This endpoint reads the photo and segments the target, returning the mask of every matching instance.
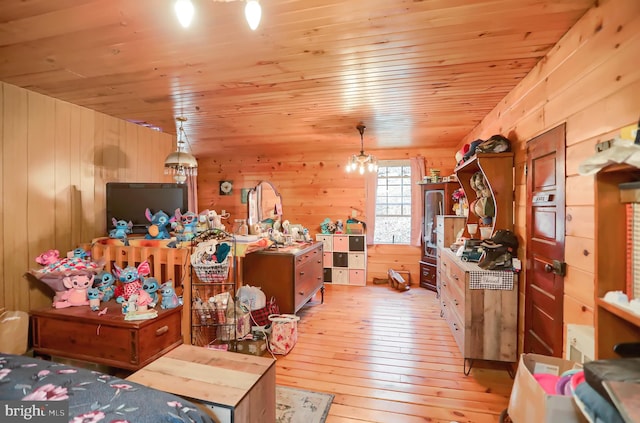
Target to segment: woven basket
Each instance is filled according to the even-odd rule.
[[[229,269],[229,262],[230,261],[226,260],[221,263],[213,262],[215,263],[199,264],[193,264],[192,266],[197,276],[202,282],[211,283],[219,283],[224,282],[227,280]]]

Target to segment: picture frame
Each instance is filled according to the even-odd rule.
[[[248,194],[251,189],[249,188],[241,188],[241,204],[247,204],[248,202]]]

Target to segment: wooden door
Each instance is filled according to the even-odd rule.
[[[565,125],[563,124],[527,142],[527,237],[526,241],[527,257],[525,295],[524,352],[531,352],[558,357],[562,356],[563,346],[564,245],[565,231],[564,221],[565,217]]]

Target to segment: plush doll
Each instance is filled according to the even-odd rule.
[[[199,234],[205,232],[209,229],[208,222],[207,213],[208,215],[208,209],[203,211],[198,215],[198,221],[196,225],[196,232]]]
[[[115,293],[117,302],[122,303],[128,300],[130,296],[137,293],[137,291],[142,289],[142,284],[140,280],[141,277],[150,274],[150,267],[148,262],[144,260],[137,268],[133,266],[129,266],[123,269],[114,264],[114,273],[124,285],[117,288]]]
[[[136,306],[136,310],[140,312],[147,311],[149,306],[153,307],[154,305],[152,298],[149,293],[140,288],[137,293]]]
[[[184,241],[188,241],[192,239],[196,234],[196,228],[198,217],[194,212],[188,211],[182,215],[179,208],[175,210],[175,216],[174,216],[176,223],[179,223],[181,228],[180,233],[177,239]]]
[[[39,265],[45,266],[56,263],[59,259],[60,258],[60,254],[58,250],[51,249],[39,255],[35,260]]]
[[[145,211],[145,216],[151,224],[148,229],[148,232],[145,236],[146,239],[169,239],[170,235],[167,226],[172,223],[176,219],[173,217],[169,217],[165,212],[161,210],[152,215],[148,207]]]
[[[101,271],[97,276],[94,286],[99,290],[101,299],[103,302],[107,302],[113,298],[115,291],[114,282],[115,284],[115,277],[110,273],[105,271]]]
[[[111,238],[126,240],[128,235],[131,231],[133,224],[131,221],[127,222],[124,220],[117,220],[116,218],[112,218],[112,222],[114,227],[115,228],[110,231],[109,236]]]
[[[93,288],[88,288],[87,292],[88,302],[89,300],[89,305],[92,311],[98,311],[100,306],[100,296],[101,294],[98,288],[92,287]]]
[[[160,287],[159,283],[157,281],[154,277],[148,277],[143,279],[142,288],[145,292],[149,294],[152,300],[150,306],[153,307],[158,303],[159,296],[158,295],[158,291]]]
[[[179,306],[181,303],[174,289],[173,282],[170,280],[161,285],[159,292],[162,294],[162,298],[161,307],[163,309],[171,309]]]
[[[74,306],[79,306],[88,305],[89,303],[87,292],[89,288],[92,284],[94,279],[94,275],[89,276],[89,274],[79,274],[77,275],[67,276],[63,278],[64,285],[68,290],[61,295],[59,300],[54,302],[53,305],[56,308],[64,308]]]

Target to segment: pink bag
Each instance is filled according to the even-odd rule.
[[[291,314],[277,314],[275,315],[270,315],[269,318],[272,327],[269,339],[269,343],[272,353],[284,355],[288,354],[295,345],[297,341],[297,323],[300,319],[299,317]]]

